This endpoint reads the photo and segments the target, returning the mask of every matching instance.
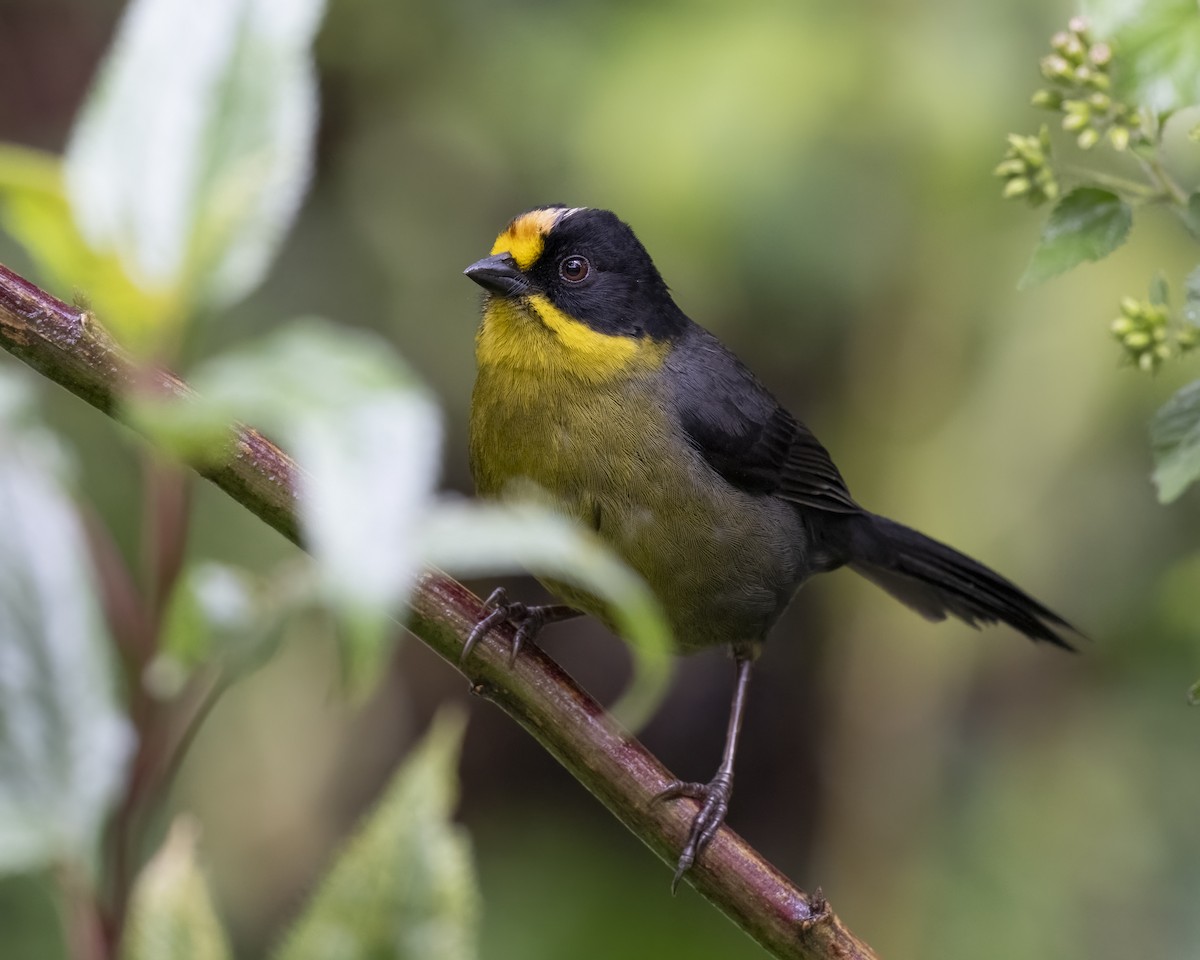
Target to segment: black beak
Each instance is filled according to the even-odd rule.
[[[481,259],[463,270],[463,274],[490,292],[507,297],[526,285],[526,281],[511,254],[501,253]]]

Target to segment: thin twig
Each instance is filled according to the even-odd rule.
[[[1072,165],[1066,165],[1063,170],[1082,181],[1090,181],[1109,188],[1115,192],[1130,194],[1140,202],[1149,203],[1162,200],[1169,200],[1170,196],[1163,188],[1100,171]]]
[[[56,869],[55,874],[62,897],[63,924],[66,934],[68,956],[73,960],[108,960],[112,956],[99,909],[94,888],[78,866],[63,864]]]
[[[492,701],[522,725],[661,859],[672,866],[685,840],[694,810],[690,803],[652,804],[650,800],[675,778],[542,651],[531,645],[510,668],[507,653],[513,637],[505,628],[488,634],[464,665],[458,661],[466,636],[483,611],[479,599],[444,574],[429,572],[421,577],[412,603],[409,627],[420,639],[468,678],[474,692]],[[801,892],[729,828],[722,828],[686,880],[779,960],[873,960],[875,953],[846,929],[822,896]],[[0,344],[27,364],[104,411],[116,415],[119,397],[133,385],[136,370],[90,315],[73,309],[0,265]],[[198,467],[199,471],[279,532],[298,542],[294,510],[296,466],[281,450],[253,429],[238,427],[234,456],[220,466]],[[180,379],[163,370],[154,376],[154,389],[183,396],[190,392]]]

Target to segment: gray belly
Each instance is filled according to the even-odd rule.
[[[540,403],[512,410],[503,405],[475,403],[472,426],[472,467],[481,495],[501,496],[531,482],[544,490],[558,508],[594,530],[652,587],[669,618],[677,646],[683,650],[762,640],[808,572],[806,535],[795,508],[773,497],[751,495],[733,487],[720,477],[672,426],[656,396],[629,393],[627,386],[614,393],[600,387],[583,396],[573,395],[571,405]],[[610,623],[602,602],[556,581],[546,585],[564,600]],[[514,437],[523,434],[515,444],[480,443],[477,438]],[[541,455],[518,450],[536,436]]]

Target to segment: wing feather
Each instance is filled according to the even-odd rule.
[[[691,444],[727,482],[748,492],[774,495],[808,507],[838,513],[861,513],[861,508],[852,498],[845,482],[828,453],[809,429],[794,418],[738,359],[705,330],[694,326],[667,359],[674,367],[672,374],[680,423]]]

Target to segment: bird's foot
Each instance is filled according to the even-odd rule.
[[[562,619],[561,614],[557,615],[563,608],[559,605],[530,605],[508,600],[506,592],[502,587],[494,590],[485,601],[484,608],[488,611],[473,627],[464,644],[459,662],[465,661],[475,646],[492,628],[505,621],[511,623],[516,629],[509,656],[510,667],[514,662],[524,643],[534,639],[545,624],[555,619]]]
[[[684,797],[699,800],[699,809],[692,822],[687,841],[680,855],[672,882],[672,894],[676,891],[679,881],[691,867],[713,838],[725,819],[732,792],[732,775],[724,772],[719,772],[708,784],[676,781],[656,796],[653,802],[657,803]]]

